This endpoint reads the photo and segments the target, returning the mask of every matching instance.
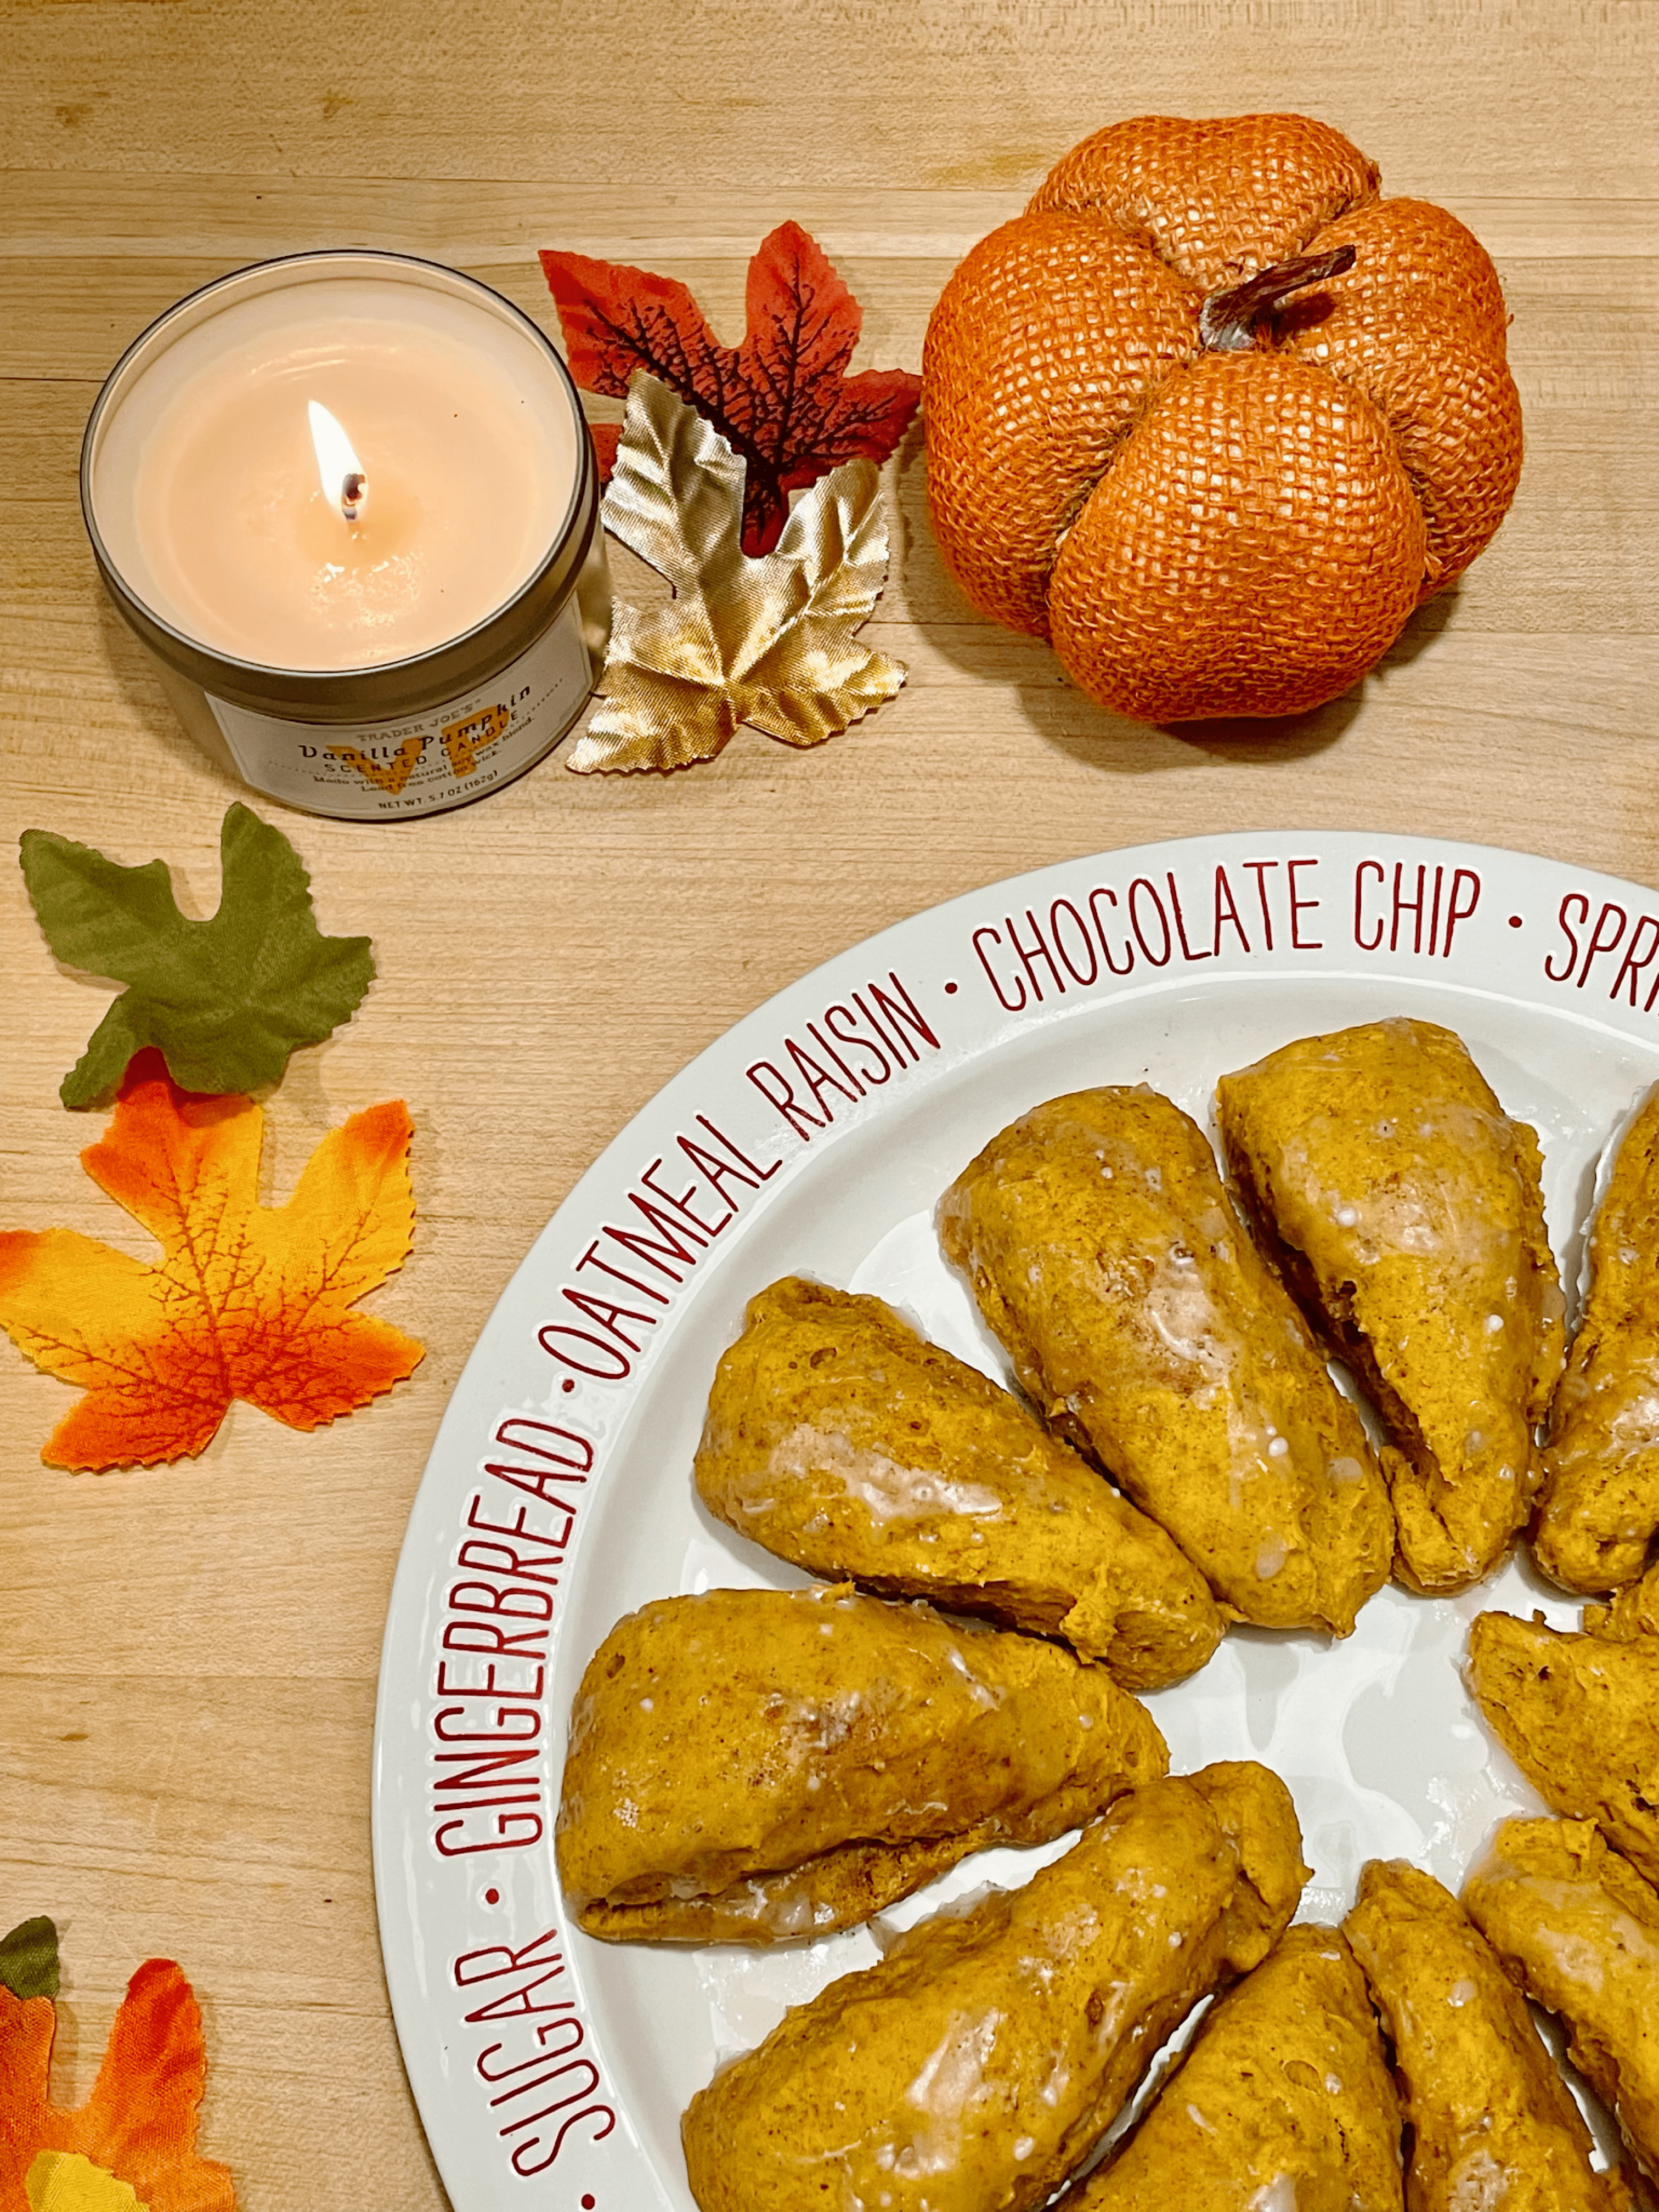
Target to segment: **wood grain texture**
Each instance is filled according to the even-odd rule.
[[[379,1638],[403,1522],[448,1390],[512,1267],[598,1149],[692,1054],[803,970],[889,922],[1004,874],[1112,845],[1234,827],[1350,826],[1491,840],[1659,884],[1659,658],[1656,652],[1659,37],[1636,0],[778,0],[780,3],[381,0],[0,0],[0,833],[46,825],[133,863],[162,854],[197,912],[216,903],[218,822],[235,791],[177,728],[140,650],[101,600],[78,515],[77,442],[96,385],[135,332],[182,292],[251,258],[359,241],[432,255],[483,275],[555,331],[533,252],[545,243],[634,261],[685,279],[735,336],[748,253],[768,227],[793,216],[820,237],[865,305],[860,365],[918,367],[927,310],[951,267],[1074,140],[1117,116],[1291,107],[1332,120],[1382,163],[1385,188],[1443,201],[1483,237],[1500,264],[1529,442],[1520,497],[1499,538],[1455,594],[1427,606],[1359,690],[1282,733],[1174,735],[1116,724],[1072,689],[1046,648],[979,622],[940,571],[926,523],[920,434],[889,465],[896,568],[868,635],[910,665],[905,691],[850,734],[800,757],[744,731],[714,765],[667,780],[574,779],[554,761],[478,808],[388,830],[308,819],[262,801],[305,856],[325,928],[374,932],[380,978],[347,1030],[297,1059],[269,1107],[268,1191],[283,1195],[325,1127],[382,1097],[410,1101],[420,1222],[411,1261],[370,1306],[427,1342],[425,1365],[373,1411],[304,1438],[239,1406],[199,1462],[150,1474],[69,1478],[36,1457],[69,1395],[0,1345],[0,1925],[44,1910],[61,1923],[67,1972],[59,2094],[84,2095],[125,1976],[147,1954],[176,1956],[203,1995],[212,2060],[204,2148],[234,2166],[244,2212],[422,2212],[443,2202],[402,2076],[380,1972],[368,1862],[368,1759]],[[147,1256],[146,1239],[83,1178],[76,1158],[100,1121],[64,1114],[55,1095],[109,994],[54,967],[10,864],[0,859],[0,1224],[68,1224]]]

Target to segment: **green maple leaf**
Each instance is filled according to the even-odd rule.
[[[58,1937],[55,1924],[49,1917],[39,1917],[23,1921],[0,1938],[0,1984],[24,2001],[37,1996],[57,1997],[59,1987]]]
[[[374,973],[368,937],[325,937],[314,922],[307,872],[288,839],[240,804],[232,804],[222,824],[222,902],[210,920],[188,920],[177,908],[167,866],[161,860],[126,868],[90,848],[40,829],[25,830],[21,839],[22,872],[40,925],[53,954],[66,965],[129,985],[108,1009],[59,1091],[65,1106],[86,1108],[116,1090],[133,1054],[148,1045],[160,1048],[174,1081],[184,1090],[216,1094],[246,1091],[279,1080],[295,1048],[320,1042],[354,1012]]]

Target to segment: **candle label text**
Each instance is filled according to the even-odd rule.
[[[309,811],[343,819],[395,819],[454,807],[510,781],[535,763],[568,729],[592,690],[592,674],[574,598],[527,653],[477,690],[422,714],[386,723],[357,726],[306,724],[259,714],[205,695],[244,780],[256,790]]]

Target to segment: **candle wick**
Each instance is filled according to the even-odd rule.
[[[362,471],[351,471],[345,475],[342,482],[341,507],[343,517],[348,522],[356,523],[359,519],[367,499],[367,476]]]

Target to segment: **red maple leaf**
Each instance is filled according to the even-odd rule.
[[[861,309],[814,240],[794,222],[785,222],[763,240],[747,271],[745,337],[736,349],[720,345],[686,286],[648,271],[568,252],[544,250],[539,258],[559,313],[570,370],[579,386],[595,393],[624,398],[631,375],[642,369],[657,377],[710,422],[746,464],[742,550],[757,556],[775,546],[787,514],[788,495],[855,456],[882,461],[893,451],[920,403],[921,379],[900,369],[846,374],[861,329]],[[599,447],[602,461],[615,458],[616,429]]]

